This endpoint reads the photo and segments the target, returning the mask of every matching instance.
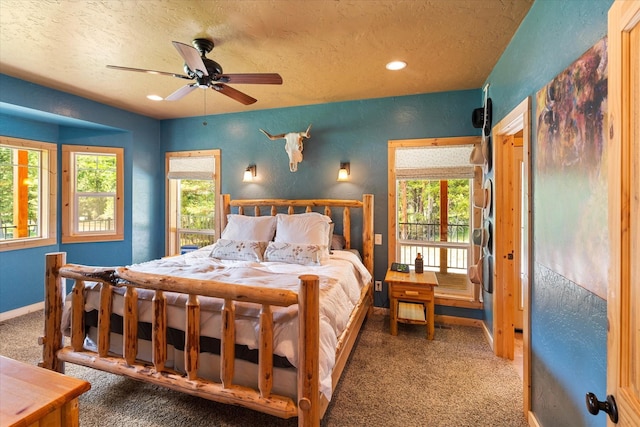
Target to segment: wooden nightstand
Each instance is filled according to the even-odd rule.
[[[390,331],[391,335],[397,335],[397,323],[421,324],[427,326],[427,339],[432,340],[434,336],[434,309],[435,305],[434,292],[434,287],[438,285],[437,277],[433,271],[426,271],[417,275],[414,271],[406,273],[388,270],[384,279],[388,284],[388,291],[390,302]],[[401,302],[404,303],[421,304],[424,308],[423,312],[421,306],[417,314],[415,310],[404,310],[404,308],[416,308],[411,306],[403,307],[402,313],[399,312]]]

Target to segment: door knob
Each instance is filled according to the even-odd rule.
[[[607,395],[606,400],[604,401],[599,401],[594,393],[590,392],[586,394],[586,405],[589,412],[593,415],[597,415],[599,412],[601,410],[608,414],[610,419],[614,423],[618,423],[618,412],[616,403],[613,395]]]

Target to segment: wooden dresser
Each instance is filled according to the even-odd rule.
[[[75,427],[79,426],[79,416],[78,397],[91,388],[90,383],[49,370],[0,356],[0,427],[19,426]]]

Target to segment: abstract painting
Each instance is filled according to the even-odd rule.
[[[534,232],[536,261],[604,299],[607,291],[607,271],[609,266],[607,174],[606,159],[607,100],[607,39],[603,38],[536,94],[536,110],[537,126],[536,133],[534,181]]]

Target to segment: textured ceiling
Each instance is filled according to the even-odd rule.
[[[305,105],[342,101],[478,88],[482,85],[529,9],[534,0],[352,0],[238,0],[212,1],[166,0],[34,0],[0,0],[0,72],[154,118],[162,119]],[[259,100],[256,104],[245,106],[212,90],[197,90],[178,101],[150,101],[145,96],[155,94],[165,97],[190,81],[167,76],[108,69],[107,64],[184,74],[183,62],[171,42],[175,40],[188,44],[196,37],[211,38],[217,46],[206,56],[221,64],[225,73],[280,73],[283,85],[229,85]],[[409,63],[406,69],[393,72],[385,69],[386,62],[398,59]]]

